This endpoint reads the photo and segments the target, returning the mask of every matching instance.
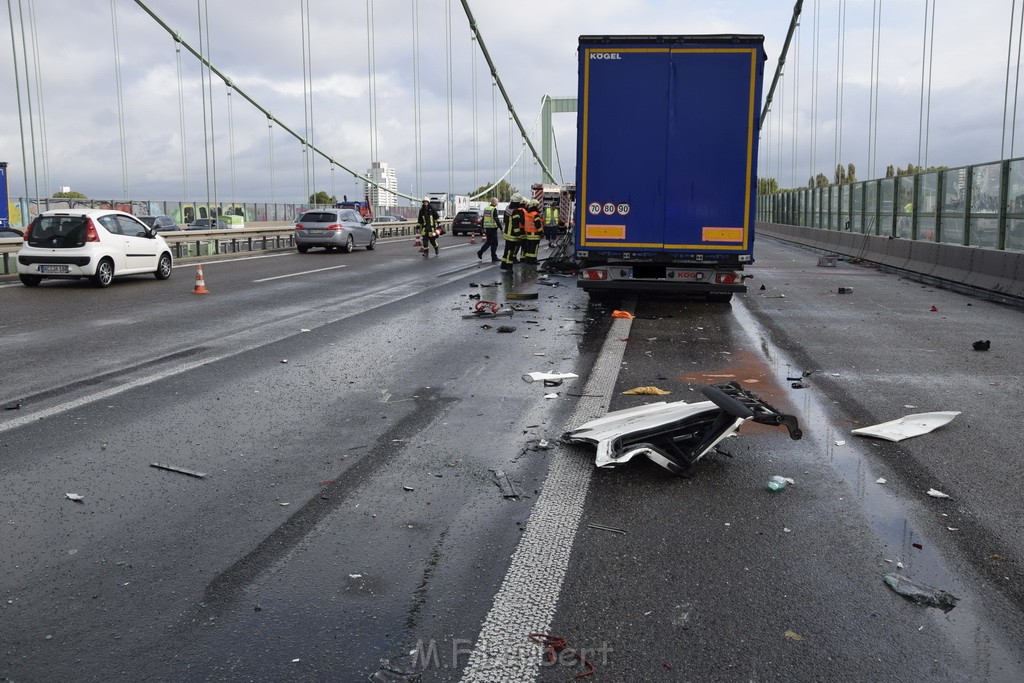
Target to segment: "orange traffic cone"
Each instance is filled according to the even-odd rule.
[[[475,233],[471,233],[470,245],[471,244],[476,244]]]
[[[414,242],[414,246],[418,247],[422,247],[422,242],[420,236],[417,236]]]
[[[205,284],[201,265],[197,266],[195,285],[193,292],[195,294],[209,294],[208,290],[205,288]]]

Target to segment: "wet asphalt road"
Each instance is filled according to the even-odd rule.
[[[457,680],[555,458],[593,458],[588,448],[523,449],[562,432],[609,328],[608,310],[571,287],[503,279],[453,238],[440,258],[419,259],[407,242],[381,245],[376,253],[284,255],[203,266],[211,296],[192,295],[189,268],[179,268],[169,284],[138,277],[101,292],[75,283],[0,289],[5,308],[3,354],[58,359],[60,364],[4,362],[3,403],[24,402],[20,410],[0,413],[0,546],[0,678],[19,680],[365,680],[385,657],[404,664],[419,643],[436,643],[441,662],[423,672],[423,680]],[[1010,407],[1022,402],[1020,312],[843,263],[836,269],[815,268],[816,254],[762,239],[751,293],[729,306],[696,302],[639,302],[624,350],[611,407],[628,407],[652,400],[617,393],[651,383],[689,401],[701,385],[732,377],[801,419],[806,438],[792,442],[780,428],[746,427],[690,479],[673,478],[646,460],[594,473],[551,631],[592,652],[597,680],[1019,680],[1022,669],[1020,497],[1016,434],[1007,429]],[[849,428],[931,410],[963,410],[947,428],[897,445],[850,436]],[[962,600],[950,614],[904,602],[880,581],[900,561],[909,577],[950,590]],[[462,320],[477,292],[537,291],[539,311],[488,321]],[[551,390],[519,380],[523,371],[572,370],[584,377]],[[528,497],[505,500],[493,480],[495,468],[509,473]],[[159,461],[208,473],[203,480],[151,467]],[[797,481],[778,495],[763,488],[772,473]],[[556,665],[542,669],[540,680],[568,680],[573,672]],[[808,389],[793,390],[784,378],[807,370]],[[987,355],[969,350],[974,337],[993,340]],[[953,498],[939,501],[923,494],[934,486]],[[591,528],[588,522],[619,528],[625,535]]]

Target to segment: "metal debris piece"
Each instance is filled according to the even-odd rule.
[[[556,387],[560,386],[564,383],[564,379],[551,380],[549,379],[543,379],[543,387]]]
[[[950,496],[936,489],[932,488],[927,491],[927,495],[931,497],[948,499]]]
[[[81,502],[84,500],[84,496],[76,493],[65,493],[66,497],[71,500],[75,502]]]
[[[680,401],[671,403],[661,402],[610,412],[603,417],[581,424],[562,436],[569,441],[592,443],[596,445],[595,466],[600,467],[613,467],[627,462],[636,455],[643,455],[674,474],[690,476],[698,460],[735,432],[743,422],[750,420],[762,424],[785,427],[794,441],[802,436],[796,417],[783,414],[734,381],[723,384],[704,388],[702,392],[708,400],[690,404]]]
[[[558,381],[566,379],[571,379],[578,378],[577,374],[570,372],[566,373],[532,372],[523,375],[522,378],[525,382],[530,383],[540,381],[548,382],[549,381]]]
[[[510,333],[516,330],[516,326],[500,326],[496,329],[498,333]]]
[[[897,442],[907,438],[923,435],[947,424],[961,412],[957,411],[939,411],[909,415],[895,420],[866,427],[851,430],[853,434],[878,438],[890,441]]]
[[[151,467],[162,469],[179,473],[198,478],[205,478],[208,474],[200,472],[172,465],[159,463],[151,463]]]
[[[519,293],[514,292],[510,293],[507,293],[505,298],[509,300],[535,300],[539,298],[539,294],[535,292],[531,293]]]
[[[955,607],[959,598],[945,591],[915,582],[899,574],[893,573],[884,574],[883,580],[892,590],[915,603],[938,608],[947,613]]]
[[[523,494],[519,488],[503,470],[491,470],[494,474],[494,479],[501,491],[504,498],[521,498]]]
[[[286,358],[282,358],[281,361],[283,363],[287,363],[288,361],[288,359]]]
[[[408,491],[410,492],[414,490],[414,488],[410,486],[403,486],[403,490]]]
[[[414,671],[402,669],[390,663],[388,659],[380,659],[380,668],[369,677],[370,683],[418,683],[421,679],[421,674]]]
[[[15,404],[11,404],[4,406],[4,410],[16,410],[20,409],[22,404],[20,403],[13,403]]]

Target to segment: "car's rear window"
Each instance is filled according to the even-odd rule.
[[[318,223],[326,223],[337,222],[338,219],[336,214],[328,212],[307,212],[300,217],[299,222]]]
[[[471,219],[479,217],[479,213],[474,211],[463,211],[465,212],[460,212],[456,215],[456,219]]]
[[[69,248],[82,246],[85,242],[86,218],[79,216],[39,216],[32,225],[28,244],[32,246],[54,248]]]

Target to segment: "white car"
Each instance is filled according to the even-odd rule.
[[[145,273],[153,273],[158,280],[170,278],[173,263],[170,249],[164,238],[140,220],[125,212],[99,209],[60,209],[45,212],[34,219],[25,232],[23,245],[17,255],[17,268],[21,282],[30,288],[39,285],[44,278],[90,278],[98,287],[108,287],[115,276]]]

